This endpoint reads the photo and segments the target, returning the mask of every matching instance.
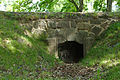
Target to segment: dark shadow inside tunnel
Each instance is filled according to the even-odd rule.
[[[74,41],[66,41],[66,42],[58,44],[58,56],[60,59],[66,63],[76,63],[80,61],[83,57],[83,52],[84,54],[83,49],[83,44],[79,44],[78,42]]]

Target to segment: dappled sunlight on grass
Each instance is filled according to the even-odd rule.
[[[29,73],[32,73],[32,75],[36,74],[36,69],[38,69],[42,70],[42,68],[47,69],[52,67],[53,65],[54,67],[54,62],[56,59],[52,56],[48,54],[47,53],[47,44],[44,42],[46,38],[46,36],[41,34],[41,36],[36,38],[34,34],[34,37],[31,32],[29,32],[25,26],[19,26],[19,22],[13,19],[9,19],[3,16],[1,19],[1,13],[0,16],[0,71],[2,71],[6,70],[10,71],[10,73],[4,72],[6,73],[0,73],[0,76],[4,74],[3,79],[9,79],[13,80],[17,78],[15,76],[19,77],[18,78],[18,79],[28,78]],[[8,75],[5,75],[6,74]]]
[[[101,76],[104,78],[99,80],[118,80],[120,79],[120,75],[119,77],[120,73],[120,22],[116,22],[116,23],[111,24],[109,28],[105,31],[105,34],[101,35],[96,41],[95,45],[92,47],[84,58],[80,63],[84,65],[85,66],[96,66],[102,68],[103,72],[101,72],[105,75]],[[97,80],[99,79],[91,79],[93,80]]]
[[[22,37],[18,38],[18,42],[28,45],[30,47],[32,47],[32,43],[25,37],[21,36]]]
[[[106,64],[107,63],[111,61],[109,60],[105,60],[100,63]]]
[[[105,66],[108,67],[117,66],[115,65],[120,64],[120,60],[112,59],[113,60],[108,59],[110,60],[105,60],[101,61],[101,63],[100,64]]]
[[[9,51],[10,49],[12,53],[15,53],[16,49],[13,45],[12,42],[12,40],[8,38],[7,38],[3,40],[2,43],[4,46],[4,47],[9,49]]]

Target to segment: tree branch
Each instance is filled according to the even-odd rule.
[[[83,0],[79,0],[80,6],[79,7],[79,11],[82,12],[83,8]]]
[[[79,13],[80,10],[78,6],[75,2],[74,0],[68,0],[72,3],[73,3]]]
[[[114,0],[107,0],[107,12],[111,12],[112,10],[112,1]]]

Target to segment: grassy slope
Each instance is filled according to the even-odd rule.
[[[54,66],[55,58],[47,54],[47,44],[41,40],[44,40],[45,38],[44,36],[37,38],[33,37],[35,36],[30,37],[24,34],[24,32],[26,29],[24,26],[22,27],[19,26],[17,21],[13,19],[9,19],[4,16],[2,12],[0,14],[0,78],[4,80],[4,79],[8,79],[12,80],[17,79],[24,79],[22,78],[33,79],[37,78],[34,76],[38,76],[42,78],[43,75],[47,73],[46,72],[49,74],[45,69],[49,69],[49,68]],[[36,71],[40,72],[41,74],[36,73]]]
[[[108,69],[106,73],[107,74],[103,74],[104,78],[103,76],[103,80],[119,80],[120,78],[120,64],[119,66],[120,62],[120,22],[116,22],[116,23],[111,24],[109,28],[107,28],[109,29],[104,32],[106,33],[100,36],[102,37],[99,37],[91,50],[89,51],[87,56],[82,60],[82,64],[85,65],[89,66],[98,65],[100,67],[104,67],[102,68]]]
[[[43,37],[45,36],[37,38],[33,36],[31,37],[25,35],[24,32],[26,29],[26,27],[21,27],[18,25],[18,21],[17,21],[13,19],[8,19],[2,14],[4,13],[0,13],[0,78],[4,80],[4,79],[8,79],[12,80],[17,79],[24,79],[22,78],[29,79],[34,79],[36,78],[40,79],[45,78],[46,73],[47,75],[52,74],[46,70],[54,66],[54,61],[57,60],[53,57],[47,54],[46,55],[47,51],[46,52],[47,45],[42,40],[46,39]],[[108,69],[106,73],[103,78],[103,79],[108,80],[118,80],[120,79],[119,75],[120,75],[119,69],[120,70],[120,28],[120,22],[118,22],[116,23],[111,25],[107,31],[106,30],[105,35],[102,35],[97,41],[94,45],[92,49],[89,51],[87,56],[83,59],[81,63],[86,66],[91,66],[96,65],[104,67],[106,69]],[[51,80],[53,80],[52,77]],[[37,77],[42,77],[40,78]],[[50,79],[49,77],[48,80]]]

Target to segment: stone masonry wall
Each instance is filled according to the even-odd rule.
[[[48,35],[47,39],[49,44],[48,51],[49,49],[50,54],[55,54],[57,57],[58,52],[57,50],[59,42],[60,43],[62,43],[66,41],[75,41],[79,43],[84,45],[84,55],[86,55],[86,52],[90,49],[92,45],[95,41],[95,38],[99,36],[108,28],[110,24],[116,22],[116,21],[120,21],[120,13],[9,13],[4,15],[10,16],[7,14],[12,14],[13,17],[11,18],[14,18],[20,21],[20,25],[22,26],[26,26],[32,34],[36,34],[39,35],[43,33],[44,32]],[[26,34],[29,35],[29,32],[28,34],[26,30]],[[15,17],[16,16],[18,17]]]

